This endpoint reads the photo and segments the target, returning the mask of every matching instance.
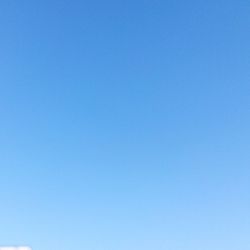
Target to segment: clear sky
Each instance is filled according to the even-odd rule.
[[[0,245],[30,245],[35,250],[66,250],[71,249],[106,250],[250,250],[250,39],[250,5],[248,0],[105,0],[46,0],[40,1],[22,0],[0,0],[0,7],[0,181]]]

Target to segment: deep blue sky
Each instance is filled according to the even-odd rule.
[[[250,250],[250,245],[250,93],[250,3],[245,0],[192,0],[188,1],[160,0],[46,0],[40,1],[22,0],[1,0],[0,5],[0,105],[0,245],[27,244],[32,246],[34,250],[62,250],[75,249],[100,250]]]

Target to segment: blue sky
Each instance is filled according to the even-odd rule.
[[[108,1],[92,0],[76,0],[12,1],[2,0],[0,4],[0,113],[1,117],[0,130],[0,245],[31,245],[34,250],[69,249],[110,250],[212,250],[249,250],[250,220],[250,162],[249,158],[250,142],[250,45],[250,6],[248,1],[218,0],[203,1],[145,0]]]

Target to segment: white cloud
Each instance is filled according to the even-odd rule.
[[[33,250],[31,248],[26,246],[15,247],[7,246],[9,247],[5,246],[4,247],[0,247],[0,250]]]

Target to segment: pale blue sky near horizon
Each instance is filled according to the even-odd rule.
[[[250,250],[250,80],[250,5],[248,1],[222,0],[198,1],[150,0],[106,0],[53,0],[33,1],[1,0],[0,5],[0,116],[0,245],[31,245],[33,250],[72,249],[105,250]]]

